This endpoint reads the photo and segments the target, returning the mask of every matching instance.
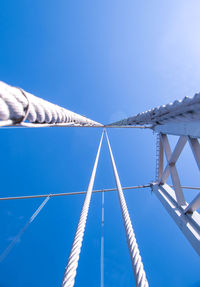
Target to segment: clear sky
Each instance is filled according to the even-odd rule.
[[[9,84],[19,86],[36,95],[103,123],[108,123],[187,96],[192,96],[200,90],[200,2],[196,0],[140,1],[97,0],[73,1],[21,0],[17,1],[0,0],[0,79]],[[4,129],[0,131],[1,155],[1,196],[22,195],[79,191],[87,188],[101,134],[101,129],[44,128],[40,129]],[[84,197],[80,196],[52,198],[23,236],[20,241],[0,266],[0,287],[25,287],[60,286]],[[140,249],[150,286],[200,287],[199,258],[156,197],[147,189],[124,192]],[[108,131],[122,186],[145,184],[155,179],[155,135],[146,130],[125,130],[120,129]],[[111,287],[135,286],[116,192],[105,194],[105,286]],[[93,194],[76,280],[75,286],[100,286],[101,194]],[[39,205],[42,199],[34,199],[20,201],[0,202],[0,252],[2,252]],[[187,146],[178,164],[181,181],[184,185],[200,185],[199,174],[190,150]],[[104,140],[94,188],[109,188],[115,185],[107,147]],[[193,192],[186,190],[186,199],[191,200]]]

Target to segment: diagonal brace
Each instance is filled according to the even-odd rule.
[[[180,181],[176,167],[176,163],[187,141],[187,137],[183,136],[180,137],[172,154],[167,135],[163,134],[160,135],[162,144],[166,157],[168,163],[160,179],[159,184],[165,184],[170,173],[173,184],[177,201],[179,205],[185,205],[185,200],[183,192],[181,186]]]

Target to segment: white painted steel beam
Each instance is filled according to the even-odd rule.
[[[173,153],[172,154],[171,150],[167,136],[168,135],[162,134],[161,135],[161,139],[164,150],[168,164],[162,176],[160,182],[165,183],[170,173],[174,188],[178,204],[180,205],[184,205],[185,201],[184,194],[181,187],[180,181],[177,170],[175,164],[181,152],[184,147],[187,140],[187,138],[185,137],[181,137],[178,141]]]
[[[181,136],[178,141],[174,150],[169,161],[170,165],[174,165],[177,161],[183,149],[184,148],[187,141],[187,137],[185,136]]]
[[[197,138],[200,137],[200,92],[199,94],[195,94],[193,98],[187,97],[181,100],[176,100],[172,103],[165,105],[159,106],[147,111],[138,114],[119,121],[112,124],[121,126],[124,125],[130,126],[133,125],[138,125],[140,126],[149,125],[155,132],[160,133],[175,135],[180,135],[189,136]]]
[[[167,211],[173,219],[177,225],[191,244],[197,253],[200,255],[200,215],[199,213],[195,211],[191,214],[185,214],[186,210],[187,202],[185,206],[180,206],[177,202],[174,191],[173,190],[169,185],[165,184],[160,186],[156,184],[152,185],[152,189]]]
[[[172,135],[186,136],[190,136],[194,138],[200,138],[200,120],[196,121],[192,120],[188,121],[181,121],[183,122],[178,121],[166,123],[165,124],[157,125],[153,126],[153,130],[156,132],[161,133]]]
[[[185,213],[192,213],[197,210],[200,206],[200,192],[192,201],[187,207],[185,210]]]
[[[200,147],[199,143],[197,139],[195,139],[188,137],[189,143],[191,148],[197,164],[200,171]]]
[[[169,164],[167,164],[167,166],[165,168],[163,173],[160,178],[159,183],[159,184],[163,184],[166,183],[167,179],[168,179],[170,172],[169,168]]]

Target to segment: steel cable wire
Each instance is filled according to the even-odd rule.
[[[26,223],[20,230],[16,236],[13,239],[7,247],[2,253],[0,256],[0,263],[4,260],[13,248],[19,241],[21,237],[27,229],[29,226],[35,219],[39,213],[44,207],[50,198],[50,196],[47,196],[40,206],[38,207],[34,213]]]
[[[148,287],[149,285],[147,280],[145,271],[143,265],[138,246],[137,244],[135,235],[130,218],[128,210],[124,196],[121,185],[117,170],[112,152],[108,136],[106,131],[106,134],[108,145],[114,173],[116,184],[118,190],[118,194],[121,208],[124,225],[125,229],[128,246],[131,259],[132,266],[135,280],[136,284],[137,287]]]
[[[20,88],[13,87],[5,83],[0,81],[0,126],[15,125],[23,123],[27,119],[29,123],[25,124],[35,123],[36,127],[38,125],[42,126],[43,125],[53,126],[57,124],[67,124],[67,123],[80,125],[95,126],[103,126],[96,122],[78,114],[54,104],[51,103],[33,95],[25,91]]]
[[[99,156],[101,148],[102,141],[104,133],[104,130],[103,132],[100,141],[96,157],[91,176],[88,188],[84,202],[81,212],[80,218],[79,221],[75,235],[70,253],[68,260],[67,266],[66,266],[62,284],[62,287],[72,287],[74,286],[77,269],[83,240],[85,229],[88,213],[89,208],[91,199],[92,191],[94,183],[95,176],[98,163]]]

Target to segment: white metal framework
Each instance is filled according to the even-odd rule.
[[[200,136],[200,93],[191,98],[185,97],[183,100],[175,101],[169,104],[154,108],[150,110],[119,121],[113,125],[126,126],[138,125],[141,126],[148,125],[151,129],[157,133],[156,148],[156,181],[152,183],[152,189],[155,193],[163,205],[179,227],[199,255],[200,255],[200,215],[198,211],[200,207],[200,193],[188,204],[185,200],[183,189],[181,185],[176,165],[176,163],[187,141],[190,146],[199,169],[200,169],[200,146],[198,140]],[[173,152],[171,150],[167,135],[175,135],[180,137]],[[167,166],[163,170],[164,156],[164,152],[167,160]],[[170,174],[173,185],[171,186],[166,183]]]
[[[176,163],[187,141],[189,142],[191,148],[198,166],[200,170],[200,146],[198,140],[187,136],[180,136],[180,137],[172,153],[169,143],[168,138],[166,134],[160,134],[159,167],[157,177],[157,181],[152,185],[152,189],[168,212],[199,255],[200,255],[200,214],[196,211],[200,206],[200,193],[192,200],[189,205],[185,200],[183,190],[181,186],[179,177],[176,166]],[[169,176],[170,175],[172,180],[174,189],[171,188],[166,182]],[[164,152],[166,157],[167,164],[164,170],[163,168],[163,156]]]

